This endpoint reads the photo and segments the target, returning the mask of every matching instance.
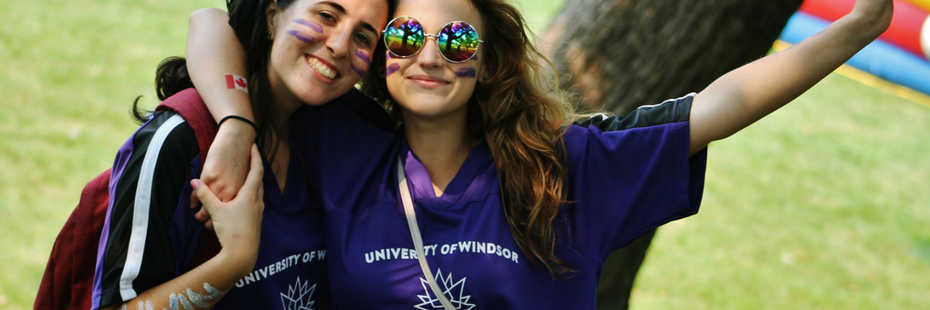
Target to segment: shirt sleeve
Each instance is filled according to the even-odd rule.
[[[120,152],[131,152],[124,168],[120,170],[116,183],[111,183],[111,203],[101,238],[105,238],[103,252],[99,257],[95,282],[95,299],[99,296],[99,302],[93,305],[102,307],[124,302],[151,288],[176,277],[178,270],[176,256],[183,257],[184,253],[175,253],[178,247],[172,242],[168,229],[180,204],[187,206],[189,202],[192,161],[199,160],[199,149],[192,130],[180,117],[172,113],[166,112],[157,115],[137,132]]]
[[[567,155],[568,185],[568,204],[563,210],[568,242],[590,257],[603,259],[613,251],[649,231],[668,222],[695,214],[698,210],[703,192],[703,182],[706,165],[706,149],[689,157],[690,137],[688,120],[693,94],[680,98],[666,101],[660,104],[642,107],[627,116],[610,118],[600,117],[586,121],[568,128],[564,136]]]

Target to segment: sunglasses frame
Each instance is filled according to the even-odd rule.
[[[478,36],[477,29],[469,23],[462,21],[450,21],[441,27],[438,34],[429,34],[422,30],[424,38],[423,37],[424,42],[416,52],[408,56],[404,56],[398,55],[392,51],[388,43],[386,34],[389,27],[396,21],[401,18],[408,18],[413,20],[422,26],[422,24],[414,17],[405,15],[396,17],[388,22],[384,29],[381,31],[384,44],[389,53],[394,57],[405,59],[413,57],[419,54],[419,53],[426,44],[426,37],[434,37],[439,53],[447,62],[455,64],[463,63],[471,60],[475,58],[481,45],[485,41],[478,39],[479,45],[475,48],[475,52],[467,59],[459,61],[454,61],[450,59],[443,53],[439,47],[439,34],[450,25],[454,23],[462,23],[466,24],[474,30],[477,38]]]

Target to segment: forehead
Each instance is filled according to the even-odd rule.
[[[347,17],[357,22],[369,24],[379,31],[387,21],[387,13],[388,9],[387,0],[301,0],[293,7],[296,9],[294,13],[302,14],[319,9],[334,11],[339,14],[343,14]]]
[[[395,16],[409,16],[415,18],[423,25],[424,29],[427,33],[431,33],[438,32],[442,26],[452,21],[464,21],[475,27],[481,34],[482,22],[480,15],[473,6],[470,0],[398,0]]]

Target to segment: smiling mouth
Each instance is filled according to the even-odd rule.
[[[408,79],[415,82],[433,85],[445,85],[452,84],[448,81],[444,80],[440,78],[430,76],[422,75],[417,75],[408,77]]]
[[[321,75],[325,77],[330,79],[334,79],[338,76],[338,72],[333,70],[328,66],[317,59],[317,58],[308,56],[307,64],[315,71]]]

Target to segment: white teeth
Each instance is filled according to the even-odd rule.
[[[336,72],[335,72],[315,58],[311,57],[308,57],[308,64],[318,73],[330,79],[334,79],[336,76]]]

